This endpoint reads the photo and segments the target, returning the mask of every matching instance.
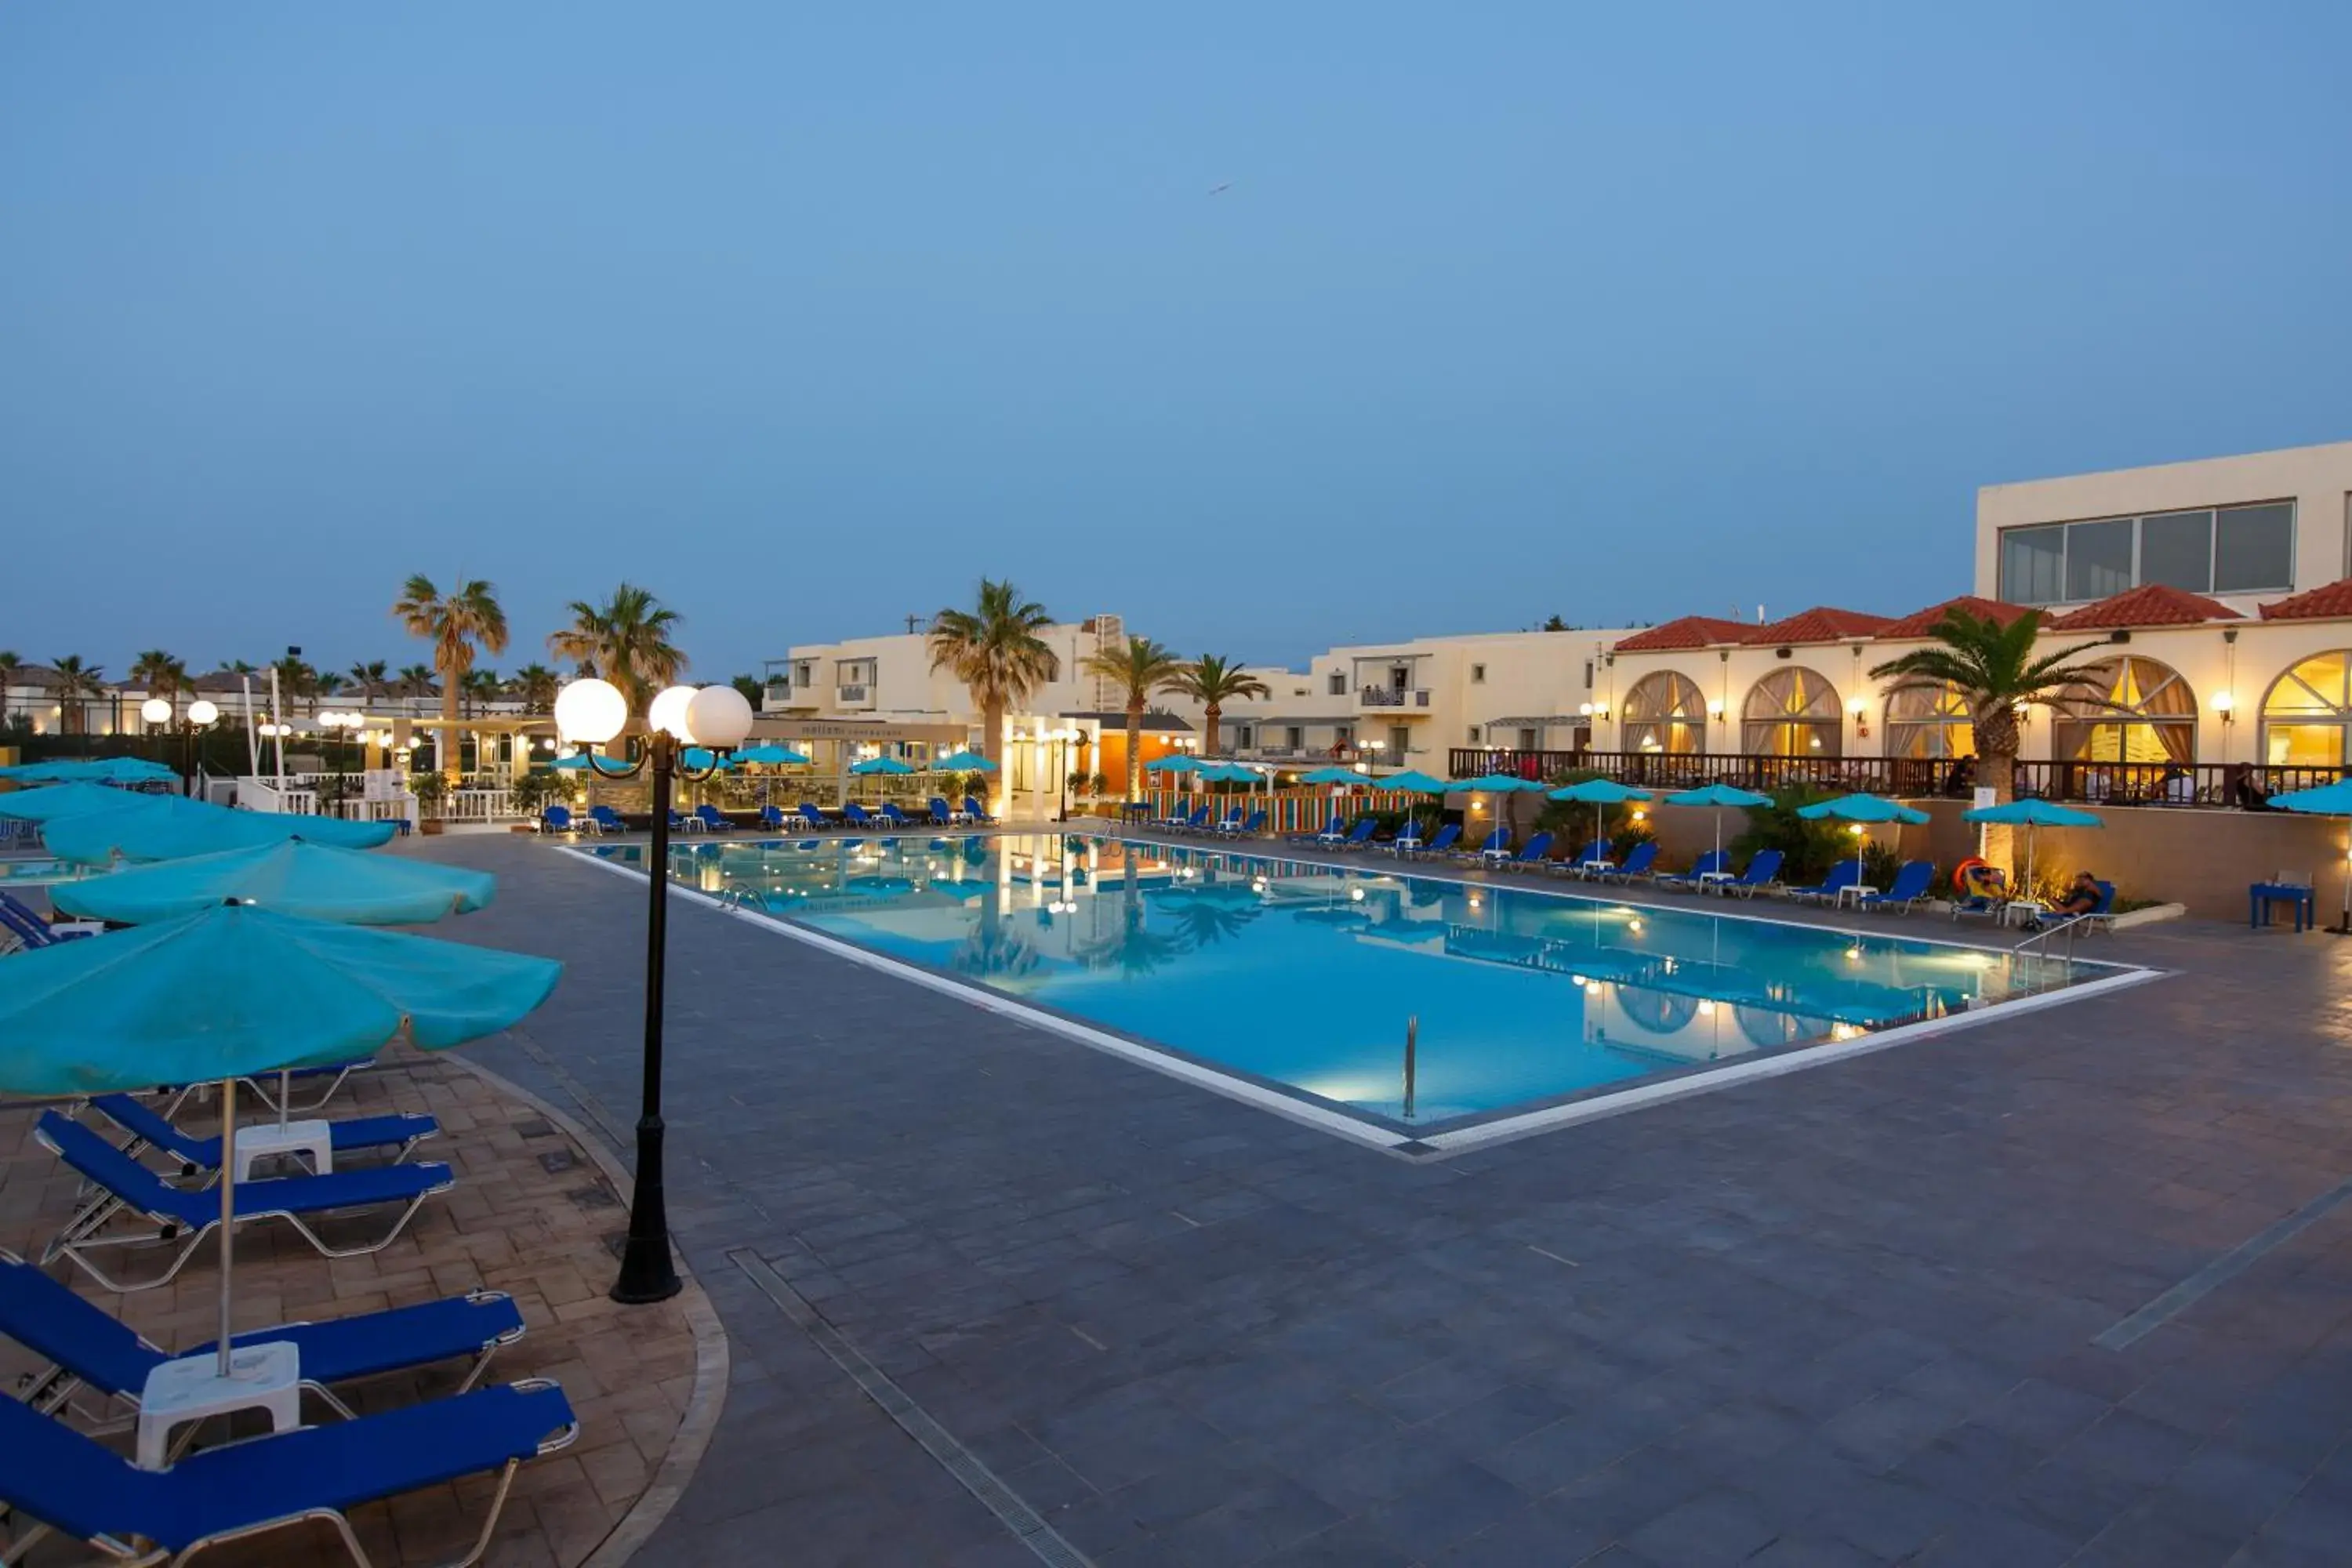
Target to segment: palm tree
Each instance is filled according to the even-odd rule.
[[[341,675],[332,672],[312,672],[309,676],[310,693],[315,698],[334,698],[345,689],[347,682]]]
[[[87,715],[84,705],[102,693],[104,686],[102,667],[87,664],[78,656],[67,656],[53,661],[54,688],[60,708],[60,732],[79,734],[86,731]]]
[[[980,754],[993,762],[1002,762],[1003,727],[1007,710],[1059,674],[1059,659],[1037,632],[1051,622],[1043,605],[1023,599],[1013,582],[982,579],[974,610],[941,609],[935,617],[928,636],[931,670],[946,668],[965,684],[983,719]]]
[[[652,694],[676,682],[689,662],[672,639],[683,623],[678,613],[664,606],[648,590],[623,582],[604,605],[575,600],[568,606],[573,617],[572,625],[548,637],[547,647],[553,657],[573,662],[582,673],[599,676],[622,689],[633,712],[643,714]]]
[[[289,714],[301,712],[304,699],[315,697],[318,689],[319,674],[313,666],[290,653],[273,662],[271,668],[277,674],[279,697],[285,701]]]
[[[440,753],[450,760],[443,773],[453,780],[457,775],[454,739],[462,677],[473,668],[478,648],[494,656],[504,652],[509,637],[507,619],[490,582],[463,579],[445,596],[425,575],[409,577],[392,611],[411,635],[428,639],[434,644],[433,662],[441,678],[443,731]]]
[[[2049,654],[2037,653],[2041,617],[2035,613],[2021,614],[2006,625],[1955,605],[1929,631],[1939,646],[1913,650],[1872,668],[1871,678],[1901,677],[1889,691],[1950,687],[1969,708],[1979,762],[1978,783],[1991,789],[1996,805],[2011,799],[2019,742],[2021,705],[2068,694],[2092,678],[2089,667],[2067,662],[2105,642],[2089,640]],[[1986,835],[1986,855],[1995,865],[2011,869],[2011,833],[2005,826],[1993,825]]]
[[[355,662],[349,668],[348,676],[363,701],[384,694],[390,680],[387,660]]]
[[[21,658],[14,649],[0,649],[0,729],[6,725],[8,691],[24,667]]]
[[[494,668],[480,668],[466,672],[460,679],[460,698],[465,716],[473,717],[478,710],[500,696],[506,684]]]
[[[543,665],[534,662],[522,667],[515,672],[511,683],[527,713],[551,714],[561,679],[555,671]]]
[[[152,697],[162,697],[172,702],[176,719],[177,698],[186,678],[184,662],[160,649],[150,649],[138,655],[130,669],[129,679]]]
[[[413,663],[400,668],[395,678],[400,695],[405,698],[422,698],[434,695],[436,678],[432,666],[421,663]]]
[[[1101,650],[1081,660],[1081,672],[1115,683],[1124,693],[1126,710],[1126,771],[1125,799],[1131,801],[1138,797],[1140,767],[1139,744],[1141,728],[1151,692],[1167,687],[1182,667],[1175,652],[1150,638],[1131,635],[1124,650]]]
[[[1203,752],[1213,754],[1220,747],[1219,729],[1223,703],[1234,700],[1267,698],[1271,690],[1262,679],[1249,674],[1239,662],[1207,654],[1180,667],[1162,688],[1199,701],[1204,709]]]

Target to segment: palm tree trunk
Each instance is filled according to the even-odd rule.
[[[1145,709],[1141,700],[1129,700],[1127,710],[1126,737],[1126,777],[1124,800],[1130,801],[1137,799],[1139,781],[1139,749],[1140,729]]]
[[[2011,887],[2021,895],[2031,892],[2018,886],[2014,830],[2007,824],[1988,824],[1984,826],[1984,859],[2005,873]],[[2012,799],[2016,759],[2014,752],[1980,752],[1979,762],[1982,770],[1977,784],[1991,791],[1994,805],[2005,804]]]
[[[1003,743],[1004,703],[1001,699],[992,698],[983,702],[981,755],[999,765],[993,775],[983,772],[982,794],[988,800],[991,815],[1003,816],[1010,797],[1009,759]]]
[[[442,716],[445,722],[436,744],[436,759],[445,779],[454,787],[461,777],[457,731],[459,695],[457,671],[443,669]]]
[[[1213,702],[1204,707],[1204,724],[1206,732],[1203,739],[1202,756],[1213,755],[1218,752],[1219,733],[1222,710],[1221,705]]]

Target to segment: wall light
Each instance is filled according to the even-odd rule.
[[[2234,717],[2234,699],[2231,692],[2225,690],[2215,694],[2212,700],[2212,706],[2224,723],[2233,722]]]

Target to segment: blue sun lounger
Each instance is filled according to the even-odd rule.
[[[928,805],[934,826],[945,826],[967,822],[971,820],[968,814],[951,805],[945,797],[933,796],[929,798]]]
[[[35,1136],[98,1191],[44,1250],[40,1261],[45,1266],[64,1257],[110,1290],[125,1293],[156,1288],[173,1279],[221,1218],[215,1193],[176,1189],[85,1126],[49,1110],[36,1122]],[[283,1218],[320,1255],[331,1258],[375,1253],[394,1241],[426,1199],[455,1185],[451,1168],[444,1163],[380,1165],[324,1174],[237,1182],[234,1218],[238,1223]],[[321,1239],[310,1221],[334,1211],[400,1205],[387,1233],[366,1246],[337,1247]],[[177,1241],[179,1250],[158,1278],[133,1284],[121,1283],[100,1268],[90,1254],[106,1247],[148,1244],[168,1246]],[[157,1228],[146,1234],[102,1234],[119,1214],[144,1215]]]
[[[1472,851],[1456,851],[1455,859],[1466,862],[1483,862],[1492,858],[1508,858],[1511,836],[1510,828],[1499,826],[1492,830]]]
[[[813,828],[829,829],[836,825],[814,803],[803,801],[799,804],[797,809],[801,817]]]
[[[890,826],[902,829],[912,828],[918,825],[894,802],[885,802],[877,808],[881,816]]]
[[[53,946],[62,942],[96,935],[103,927],[98,922],[70,922],[56,926],[6,892],[0,889],[0,938],[12,938],[26,950]]]
[[[0,1332],[51,1363],[26,1379],[17,1397],[52,1415],[68,1409],[102,1428],[123,1414],[112,1402],[136,1409],[152,1369],[173,1358],[66,1285],[0,1249]],[[237,1345],[288,1341],[298,1344],[304,1384],[346,1420],[354,1413],[327,1386],[468,1356],[473,1360],[456,1393],[473,1387],[498,1349],[522,1338],[526,1324],[508,1293],[478,1289],[458,1297],[315,1323],[291,1323],[239,1334]],[[94,1407],[78,1407],[75,1396],[87,1387],[107,1403]],[[184,1357],[208,1353],[213,1342],[181,1352]]]
[[[1594,873],[1599,880],[1624,883],[1651,878],[1658,852],[1658,845],[1654,839],[1634,846],[1622,861],[1612,868]]]
[[[1721,850],[1709,850],[1700,855],[1687,872],[1658,874],[1654,879],[1655,885],[1678,890],[1703,887],[1710,877],[1728,875],[1728,853]]]
[[[964,802],[965,810],[971,821],[977,825],[991,826],[995,825],[996,819],[987,812],[977,797],[967,795]]]
[[[1787,888],[1783,894],[1790,900],[1831,903],[1838,901],[1843,890],[1859,884],[1860,867],[1854,859],[1845,858],[1833,863],[1829,873],[1819,885],[1809,888]]]
[[[848,802],[842,806],[843,816],[849,826],[863,831],[877,831],[884,826],[865,810],[861,803]]]
[[[722,833],[732,831],[734,826],[731,820],[711,805],[706,802],[698,805],[695,811],[695,817],[705,830]]]
[[[561,1388],[546,1380],[529,1380],[339,1422],[225,1445],[185,1457],[165,1470],[142,1470],[88,1436],[14,1399],[0,1398],[1,1504],[37,1523],[9,1545],[9,1561],[17,1561],[51,1531],[95,1546],[106,1559],[142,1565],[184,1564],[209,1547],[318,1520],[333,1525],[352,1562],[363,1568],[371,1562],[346,1516],[361,1505],[487,1473],[498,1478],[480,1533],[454,1568],[478,1562],[487,1550],[520,1463],[568,1447],[578,1436],[578,1422]]]
[[[1858,900],[1862,908],[1874,910],[1895,910],[1906,913],[1929,895],[1934,868],[1931,863],[1924,860],[1904,862],[1887,889],[1880,892],[1864,895]]]
[[[157,1148],[181,1163],[183,1175],[218,1172],[221,1141],[218,1136],[196,1137],[180,1131],[170,1121],[129,1094],[110,1093],[95,1096],[87,1103],[132,1137],[122,1152],[135,1156],[149,1145]],[[391,1150],[391,1163],[403,1162],[421,1140],[438,1134],[437,1121],[428,1115],[390,1114],[330,1121],[331,1149],[339,1160],[347,1153]]]
[[[1542,831],[1535,834],[1516,855],[1499,858],[1492,863],[1503,866],[1520,867],[1540,867],[1544,865],[1554,839],[1551,832]]]
[[[780,831],[786,827],[788,819],[781,808],[771,804],[762,805],[760,809],[760,823],[762,828]]]
[[[590,807],[588,814],[589,821],[601,831],[610,833],[626,832],[626,824],[614,809],[607,805],[599,805]]]
[[[1404,858],[1433,858],[1447,853],[1458,839],[1461,830],[1460,824],[1448,822],[1440,826],[1434,837],[1423,845],[1401,851],[1401,857]]]
[[[1335,847],[1349,851],[1363,848],[1370,844],[1378,825],[1376,819],[1369,815],[1358,820],[1349,833]]]
[[[543,808],[538,826],[538,831],[550,834],[583,831],[585,826],[573,819],[568,807],[561,805],[549,805]]]
[[[1724,894],[1735,893],[1752,900],[1757,892],[1779,886],[1779,876],[1785,858],[1784,852],[1779,849],[1764,849],[1754,855],[1740,876],[1732,880],[1716,885]]]

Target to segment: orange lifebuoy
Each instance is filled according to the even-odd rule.
[[[1973,893],[1974,889],[1970,885],[1971,873],[1980,869],[1990,869],[1990,863],[1979,857],[1969,857],[1959,861],[1953,869],[1952,882],[1955,889],[1964,894]]]

